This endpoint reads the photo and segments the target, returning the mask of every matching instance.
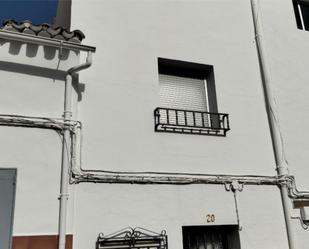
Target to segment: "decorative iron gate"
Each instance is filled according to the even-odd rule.
[[[102,233],[98,236],[96,244],[96,249],[129,249],[133,248],[140,249],[168,249],[167,242],[167,236],[164,230],[160,233],[156,233],[139,227],[135,228],[128,227],[117,232],[106,236]]]

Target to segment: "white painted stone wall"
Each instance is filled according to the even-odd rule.
[[[309,189],[309,171],[307,165],[309,157],[308,151],[309,145],[309,132],[308,127],[309,123],[308,104],[308,98],[309,88],[308,84],[309,74],[307,67],[309,60],[309,52],[306,48],[309,40],[309,33],[305,31],[297,29],[293,9],[292,2],[288,0],[282,1],[269,1],[261,0],[260,3],[264,29],[265,43],[269,56],[273,86],[278,107],[280,124],[283,136],[287,159],[289,163],[291,174],[295,175],[300,189]]]
[[[86,82],[86,89],[83,101],[79,103],[79,116],[85,126],[84,134],[83,167],[87,169],[98,169],[136,171],[163,171],[275,175],[275,170],[270,137],[264,104],[252,21],[250,1],[95,1],[85,2],[76,0],[73,4],[72,25],[88,31],[85,43],[96,45],[97,51],[92,68],[81,75],[81,81]],[[231,130],[225,138],[177,135],[173,134],[157,134],[153,132],[152,110],[159,105],[157,62],[157,57],[181,60],[214,65],[219,112],[230,113]],[[160,187],[151,187],[154,192],[148,192],[143,185],[143,194],[150,197],[141,197],[132,204],[127,197],[130,188],[126,186],[104,185],[90,186],[78,186],[78,197],[76,212],[82,224],[90,224],[77,232],[75,242],[83,248],[92,245],[95,232],[112,232],[132,224],[147,212],[147,202],[153,199],[160,200]],[[240,233],[242,248],[283,248],[287,246],[278,188],[252,187],[241,192],[240,216],[245,228]],[[262,8],[268,15],[262,23],[266,26],[265,37],[267,46],[274,40],[280,43],[280,38],[272,29],[278,28],[281,36],[289,36],[296,41],[300,32],[296,27],[291,1],[284,1],[278,6],[277,1],[261,1]],[[189,208],[184,216],[187,221],[177,218],[172,222],[160,222],[162,227],[173,227],[169,240],[171,248],[180,248],[182,239],[179,230],[182,224],[200,225],[204,219],[195,219]],[[222,200],[231,205],[224,193],[216,194],[211,203],[207,202],[207,197],[217,192],[211,187],[205,186],[210,192],[205,199],[205,211],[209,208],[220,214]],[[168,208],[180,199],[187,200],[188,196],[194,195],[199,196],[202,192],[197,186],[195,191],[182,192],[171,186],[163,190],[173,192],[176,197],[166,200]],[[277,60],[279,68],[290,55],[292,50],[286,46],[284,51],[278,51],[280,47],[275,44],[277,51],[269,49],[268,54],[271,60]],[[145,217],[141,225],[159,230],[151,221],[177,214],[160,209],[153,219]],[[308,242],[308,235],[300,227],[299,223],[295,221],[300,249]],[[291,117],[292,110],[285,102],[279,106],[280,117],[283,109]],[[230,210],[226,205],[222,224],[229,224]],[[305,167],[298,165],[298,176],[308,171]],[[115,196],[123,197],[127,204],[114,202]],[[292,127],[293,118],[284,125]],[[103,225],[90,221],[97,219],[102,221]],[[278,89],[274,85],[275,97],[278,98]],[[98,107],[96,115],[92,112],[94,105]],[[275,22],[271,15],[277,15],[279,20]],[[298,136],[294,141],[303,140],[309,140]],[[291,67],[297,68],[297,64],[286,63]],[[299,153],[291,145],[292,153]],[[282,78],[281,70],[276,73]],[[287,95],[291,92],[281,89]],[[307,44],[304,38],[302,46]],[[304,57],[298,53],[298,58]],[[308,88],[302,84],[302,89]],[[89,220],[87,213],[91,213]],[[99,197],[102,193],[105,198]]]
[[[225,190],[223,186],[205,185],[174,186],[140,185],[113,185],[91,184],[82,184],[77,187],[75,222],[74,248],[93,248],[98,234],[102,232],[106,235],[119,230],[128,226],[137,227],[143,227],[158,232],[165,228],[168,236],[168,245],[170,249],[183,248],[182,241],[182,226],[199,225],[216,225],[237,224],[236,214],[233,194]],[[279,192],[276,187],[247,187],[237,196],[242,231],[240,231],[241,248],[249,248],[258,249],[263,248],[288,249]],[[206,216],[209,212],[217,217],[215,223],[206,223]]]
[[[92,67],[80,73],[79,82],[86,85],[80,99],[74,91],[73,116],[83,122],[83,168],[88,169],[131,171],[188,172],[194,173],[276,175],[261,81],[249,0],[232,1],[228,0],[176,0],[127,0],[74,0],[72,4],[72,29],[80,29],[87,35],[84,44],[97,46]],[[74,249],[94,248],[98,232],[111,233],[128,226],[140,226],[155,231],[167,230],[169,249],[182,248],[181,226],[206,224],[205,215],[213,212],[216,216],[216,224],[237,224],[234,200],[231,192],[227,192],[222,185],[188,185],[184,186],[81,183],[71,187],[68,232],[74,233]],[[306,113],[307,89],[306,47],[309,33],[297,30],[291,1],[260,0],[265,30],[265,40],[271,64],[273,86],[278,107],[283,137],[292,174],[296,175],[300,190],[308,187],[308,171],[306,164],[308,143],[306,125],[309,120]],[[0,127],[1,167],[17,167],[18,171],[14,235],[53,234],[57,232],[61,150],[61,139],[56,132],[46,130]],[[158,133],[153,132],[153,110],[159,106],[159,94],[157,61],[159,57],[213,65],[219,111],[230,115],[230,130],[225,137],[196,136]],[[53,59],[47,58],[41,46],[35,56],[29,56],[24,44],[18,53],[9,52],[10,44],[6,43],[1,48],[0,113],[50,117],[61,117],[63,110],[64,80],[57,72],[59,60],[57,50]],[[237,194],[241,226],[240,237],[242,248],[259,249],[288,249],[279,189],[272,186],[245,186],[243,192]],[[299,223],[294,221],[300,249],[309,243],[309,234],[301,229]],[[59,69],[63,71],[78,63],[78,55],[70,54],[70,60],[61,61]]]
[[[77,0],[73,3],[72,16],[72,27],[87,31],[86,44],[95,45],[97,49],[92,67],[80,76],[80,81],[86,84],[82,100],[79,104],[79,117],[84,123],[84,136],[83,167],[87,169],[108,169],[118,170],[198,172],[209,173],[256,174],[275,175],[271,143],[264,104],[259,70],[249,3],[244,1],[235,2],[229,1],[94,1],[85,2]],[[159,106],[158,57],[214,65],[214,71],[219,112],[229,113],[231,130],[225,138],[154,133],[153,110]]]

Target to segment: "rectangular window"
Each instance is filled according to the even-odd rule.
[[[161,132],[170,132],[209,135],[225,136],[227,130],[229,129],[228,124],[228,115],[219,113],[218,112],[213,71],[213,66],[195,63],[158,58],[159,80],[159,95],[160,107],[156,108],[155,113],[155,130]]]
[[[238,226],[232,225],[223,225],[221,226],[197,226],[183,227],[182,232],[183,230],[183,249],[240,249],[240,243],[238,231]]]
[[[293,0],[293,4],[295,15],[297,26],[300,29],[305,30],[309,30],[309,0]]]

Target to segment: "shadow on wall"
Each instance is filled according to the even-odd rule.
[[[39,45],[33,44],[27,44],[26,47],[26,56],[30,58],[33,58],[37,56],[38,52]],[[44,46],[44,59],[49,60],[51,60],[55,59],[57,53],[56,53],[58,49],[56,48]],[[22,42],[15,41],[11,41],[10,44],[9,49],[9,53],[12,55],[18,55],[20,52],[21,48],[23,44]],[[58,59],[64,61],[68,59],[70,54],[70,50],[64,49],[59,53],[58,54]],[[2,40],[1,42],[0,40],[0,45],[2,46],[9,41],[6,41]],[[75,52],[74,52],[74,53],[78,54]]]
[[[26,74],[36,76],[53,79],[53,81],[58,80],[65,81],[67,71],[60,68],[60,63],[69,60],[70,54],[73,53],[76,57],[78,54],[78,52],[66,49],[62,49],[59,53],[57,52],[58,48],[43,46],[43,53],[44,55],[42,59],[49,61],[53,60],[58,61],[55,68],[50,68],[42,66],[45,63],[40,63],[39,59],[36,59],[36,65],[31,65],[23,63],[15,62],[4,61],[0,61],[0,70],[4,71],[8,71],[16,73]],[[9,46],[8,53],[12,55],[16,56],[20,55],[22,46],[24,43],[16,41],[8,41],[0,40],[0,47],[9,42]],[[78,75],[73,75],[73,87],[78,96],[78,101],[82,101],[82,94],[85,90],[85,84],[79,82],[79,78]],[[26,57],[30,58],[34,58],[39,56],[38,52],[40,45],[32,44],[26,44]]]

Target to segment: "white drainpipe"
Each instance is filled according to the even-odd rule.
[[[278,125],[278,121],[275,104],[271,89],[271,79],[270,75],[269,66],[267,59],[265,48],[263,43],[262,34],[261,16],[259,15],[258,0],[251,0],[251,4],[253,19],[255,30],[255,35],[258,53],[261,67],[261,71],[263,79],[263,84],[265,100],[266,108],[269,124],[272,141],[273,149],[276,165],[277,170],[277,174],[280,176],[288,175],[288,167],[285,160],[284,154],[283,143]],[[280,188],[283,208],[288,240],[289,246],[290,249],[296,249],[296,244],[294,232],[291,221],[291,201],[288,196],[288,187],[286,184],[282,184]]]
[[[65,249],[66,230],[67,218],[67,206],[69,194],[68,192],[70,169],[70,132],[69,127],[64,129],[63,134],[62,156],[61,175],[60,193],[59,200],[60,198],[59,217],[58,232],[59,234],[58,249]],[[80,65],[70,68],[67,72],[65,83],[64,111],[63,117],[65,121],[70,122],[72,115],[71,105],[72,85],[72,75],[78,72],[91,66],[92,62],[92,53],[88,51],[86,62]]]

